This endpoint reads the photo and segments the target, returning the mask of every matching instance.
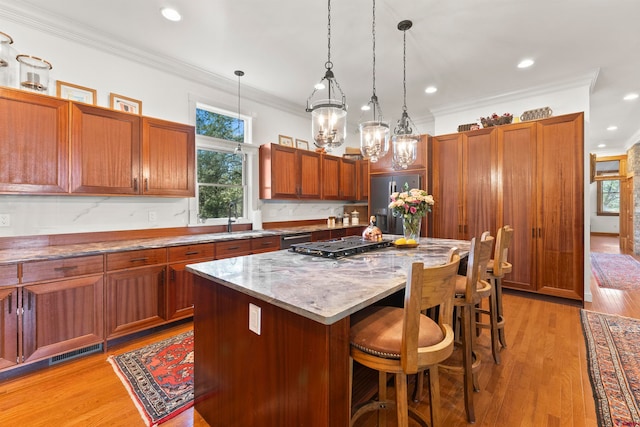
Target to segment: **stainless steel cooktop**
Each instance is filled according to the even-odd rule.
[[[291,245],[289,251],[310,255],[329,258],[338,258],[387,247],[392,244],[392,240],[384,240],[376,242],[363,240],[361,236],[351,236],[337,240],[310,242],[299,243]]]

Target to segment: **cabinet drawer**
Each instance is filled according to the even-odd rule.
[[[247,239],[242,240],[237,240],[218,242],[216,244],[216,254],[215,258],[220,259],[244,255],[247,255],[251,253],[251,242]]]
[[[167,258],[167,252],[166,248],[161,248],[157,249],[152,249],[131,251],[107,254],[107,271],[137,267],[141,266],[165,263]]]
[[[40,281],[58,279],[83,275],[101,273],[103,272],[103,255],[95,255],[93,256],[82,257],[44,261],[28,262],[23,264],[22,269],[22,283],[26,283]]]
[[[0,265],[0,286],[14,285],[18,283],[18,271],[17,264],[10,264],[8,265]]]
[[[323,231],[318,231],[312,232],[312,241],[320,241],[329,240],[331,237],[331,233],[328,229]]]
[[[256,238],[251,240],[251,249],[254,253],[279,250],[280,248],[280,236],[270,236],[268,237]]]
[[[208,258],[214,258],[214,243],[209,243],[207,244],[200,244],[171,247],[168,250],[169,262],[173,262],[193,259]]]

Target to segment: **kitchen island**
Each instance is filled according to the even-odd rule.
[[[422,238],[420,247],[413,249],[386,248],[337,259],[330,259],[282,251],[233,258],[190,265],[186,268],[194,275],[195,391],[195,408],[211,426],[347,426],[349,422],[349,323],[350,315],[403,289],[409,267],[413,262],[424,262],[426,266],[444,264],[450,247],[458,247],[464,255],[470,247],[467,241]]]

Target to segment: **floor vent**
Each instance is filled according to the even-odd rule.
[[[49,358],[49,366],[59,363],[80,357],[89,354],[102,351],[103,344],[96,344],[91,346],[90,346],[59,355]]]

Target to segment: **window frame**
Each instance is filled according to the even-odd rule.
[[[619,216],[620,214],[619,210],[616,212],[605,211],[603,208],[603,195],[602,188],[603,182],[608,181],[618,181],[618,198],[620,201],[620,197],[621,183],[622,185],[621,179],[617,178],[612,179],[601,179],[597,180],[597,216]]]

